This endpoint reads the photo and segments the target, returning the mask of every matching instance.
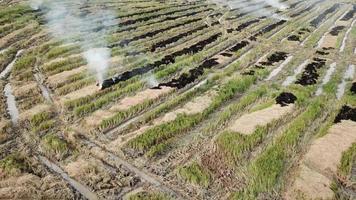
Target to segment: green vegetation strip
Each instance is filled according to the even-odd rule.
[[[286,171],[287,165],[289,158],[293,156],[299,145],[300,141],[304,134],[316,119],[322,115],[323,111],[326,107],[326,98],[316,98],[308,105],[305,111],[292,121],[292,122],[287,128],[286,132],[272,144],[260,155],[257,158],[248,168],[249,173],[248,178],[249,176],[247,187],[241,191],[236,193],[234,197],[236,199],[256,199],[259,194],[266,192],[273,192],[277,185],[281,183],[281,177]]]
[[[181,134],[187,131],[195,125],[200,122],[226,101],[234,97],[236,93],[240,93],[244,92],[258,79],[254,76],[240,76],[233,79],[219,88],[218,95],[214,97],[213,101],[209,107],[202,113],[193,115],[179,115],[174,121],[162,124],[158,126],[152,128],[148,130],[143,134],[133,139],[128,142],[128,146],[135,149],[145,151],[154,146],[159,144],[164,141],[176,135]]]

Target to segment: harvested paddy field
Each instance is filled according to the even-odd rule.
[[[40,0],[18,1],[2,0],[0,7],[0,199],[197,199],[356,199],[356,2],[352,0],[225,0],[134,0],[116,1],[82,0],[78,1]]]

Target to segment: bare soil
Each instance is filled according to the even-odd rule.
[[[7,179],[0,181],[0,193],[1,199],[73,199],[74,197],[71,190],[67,187],[65,182],[58,178],[51,175],[48,175],[42,178],[34,175],[25,173],[17,177],[11,177]]]
[[[258,126],[262,126],[266,125],[274,120],[278,119],[285,115],[289,113],[294,109],[294,105],[292,104],[291,104],[287,106],[282,106],[278,104],[276,104],[268,108],[244,115],[235,121],[228,129],[228,130],[235,132],[241,133],[242,134],[249,135],[253,133],[256,129]]]
[[[107,119],[113,116],[118,112],[127,110],[134,106],[138,105],[145,102],[147,100],[151,100],[156,99],[168,93],[174,89],[167,87],[163,88],[159,90],[155,89],[147,89],[138,93],[134,96],[124,98],[116,104],[109,108],[104,110],[105,109],[98,110],[93,113],[89,116],[84,119],[84,126],[87,127],[87,126],[94,127],[98,126],[101,122],[102,120]],[[79,92],[78,95],[82,94],[84,92]],[[77,90],[76,93],[78,92]]]
[[[172,91],[173,89],[169,87],[162,87],[162,88],[158,90],[156,89],[147,89],[138,93],[134,96],[128,97],[126,97],[123,99],[117,104],[110,108],[110,111],[120,111],[127,110],[132,107],[142,103],[145,101],[159,98],[159,97]]]
[[[322,47],[323,49],[323,47],[327,48],[331,47],[335,48],[337,40],[337,36],[334,36],[329,34],[327,35],[326,35],[320,47]]]
[[[77,68],[76,68],[72,70],[66,71],[64,71],[48,77],[48,83],[53,87],[54,87],[59,84],[63,83],[71,76],[75,74],[77,74],[82,73],[87,71],[87,66],[82,66]]]
[[[80,89],[73,92],[69,93],[64,96],[60,97],[59,102],[63,104],[64,102],[76,99],[90,95],[94,94],[94,93],[98,92],[99,89],[98,88],[95,84],[92,84]]]
[[[216,94],[215,92],[209,91],[206,95],[200,96],[187,103],[180,108],[176,110],[167,113],[162,117],[155,119],[151,124],[145,125],[139,128],[139,129],[127,134],[119,136],[119,137],[109,144],[109,148],[113,150],[114,151],[116,151],[128,141],[133,138],[134,138],[143,133],[150,128],[151,128],[160,124],[161,124],[175,120],[178,115],[178,114],[182,114],[191,115],[203,112],[211,103],[212,99]]]
[[[326,135],[321,138],[319,138],[312,143],[310,148],[302,160],[300,166],[299,173],[292,187],[288,189],[286,195],[287,199],[294,199],[302,194],[305,199],[332,199],[334,194],[330,187],[334,175],[336,175],[338,165],[339,165],[343,152],[349,148],[356,140],[356,136],[353,131],[356,130],[356,122],[348,120],[336,124],[331,127]]]

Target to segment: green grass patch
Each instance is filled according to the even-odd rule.
[[[179,168],[178,173],[179,171],[179,175],[186,181],[195,184],[205,187],[208,187],[211,179],[211,177],[208,171],[207,171],[198,164],[199,163],[193,162],[192,164]]]
[[[9,155],[0,161],[0,167],[3,171],[6,174],[11,175],[15,175],[20,173],[23,172],[29,171],[30,168],[29,167],[25,160],[20,154],[16,153]]]
[[[52,133],[50,133],[43,137],[41,142],[42,146],[46,153],[47,153],[52,156],[54,156],[58,159],[60,159],[62,158],[69,153],[69,147],[66,141],[60,138],[56,135]]]
[[[259,194],[266,192],[273,192],[280,183],[280,180],[286,169],[288,160],[295,152],[299,144],[300,139],[308,128],[321,114],[325,106],[325,99],[317,98],[309,104],[305,111],[292,121],[290,125],[287,127],[287,131],[272,144],[249,166],[249,180],[247,188],[235,194],[234,199],[253,199],[257,198]]]

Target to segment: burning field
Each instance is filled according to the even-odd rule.
[[[129,0],[125,1],[89,0],[34,0],[24,1],[2,0],[0,7],[0,199],[236,199],[356,199],[356,194],[356,2],[352,0],[172,0]]]

